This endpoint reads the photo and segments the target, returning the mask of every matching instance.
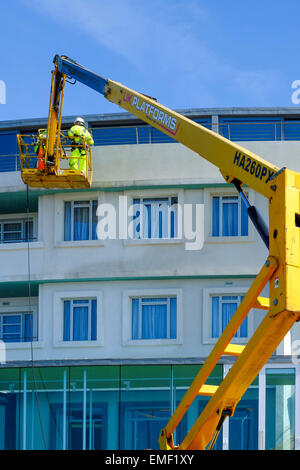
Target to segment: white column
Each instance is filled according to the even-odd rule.
[[[229,418],[225,419],[223,426],[223,450],[229,450],[229,419],[231,418],[227,417]],[[224,379],[228,373],[231,367],[232,366],[228,364],[224,364],[223,369],[223,381]]]
[[[86,416],[87,396],[87,372],[85,368],[83,375],[83,428],[82,426],[83,432],[83,437],[82,435],[83,440],[82,449],[85,450],[86,450]]]
[[[63,385],[63,450],[66,450],[67,446],[67,432],[66,434],[67,428],[66,426],[67,422],[66,416],[67,406],[67,371],[65,368],[64,372]]]
[[[23,438],[22,449],[25,450],[26,450],[26,428],[27,422],[26,424],[27,418],[27,372],[25,369],[23,379]]]
[[[300,401],[298,398],[300,395],[300,365],[296,365],[295,368],[295,450],[300,450]]]
[[[266,402],[266,374],[265,367],[260,371],[258,381],[259,379],[259,384],[258,407],[258,450],[265,450],[265,424]]]

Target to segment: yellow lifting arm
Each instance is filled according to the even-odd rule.
[[[152,126],[163,132],[192,150],[219,168],[223,176],[228,183],[235,179],[248,186],[266,197],[270,197],[272,194],[269,183],[270,179],[278,172],[279,168],[239,145],[231,141],[178,113],[169,109],[158,103],[153,99],[130,89],[118,83],[111,80],[107,80],[105,96],[108,100],[118,105]]]
[[[189,119],[159,104],[155,100],[108,79],[105,91],[105,97],[192,150],[219,168],[226,181],[234,183],[239,191],[244,183],[266,197],[269,203],[269,231],[267,245],[269,249],[269,257],[247,293],[238,309],[175,411],[169,422],[161,432],[159,439],[160,449],[193,449],[200,450],[213,448],[218,434],[225,419],[233,415],[237,404],[264,365],[296,321],[300,319],[300,303],[297,285],[300,285],[300,175],[284,168],[280,169],[251,152]],[[182,442],[177,447],[173,441],[173,432],[193,401],[199,394],[212,397]],[[252,307],[267,310],[266,316],[245,347],[229,343]],[[210,386],[204,383],[223,354],[229,354],[238,358],[219,387]],[[269,281],[270,299],[259,297],[262,290]]]

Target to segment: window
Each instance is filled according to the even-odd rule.
[[[144,340],[151,339],[176,339],[177,325],[177,297],[146,298],[142,297],[143,298],[132,298],[132,339],[135,340],[140,339]]]
[[[295,408],[299,395],[296,394],[296,376],[294,368],[266,368],[266,382],[265,397],[266,403],[265,424],[266,428],[265,449],[270,450],[290,450],[295,449]]]
[[[64,310],[63,333],[63,341],[93,341],[97,340],[97,303],[96,299],[72,299],[68,300],[64,300]]]
[[[212,237],[227,236],[248,236],[248,220],[247,209],[245,204],[238,195],[221,195],[212,197]]]
[[[238,295],[211,295],[211,338],[219,338],[234,314],[241,302],[244,296]],[[236,332],[235,337],[244,338],[248,338],[248,321],[247,317],[246,317],[238,331]]]
[[[169,143],[176,142],[173,138],[166,134],[151,126],[145,125],[139,126],[106,127],[93,128],[93,138],[96,146],[105,145],[114,145],[137,144]],[[211,117],[200,117],[192,120],[206,127],[211,128]]]
[[[0,172],[6,172],[17,171],[19,164],[18,148],[17,144],[17,140],[16,136],[18,132],[16,130],[12,131],[6,131],[0,132]]]
[[[233,141],[263,141],[282,140],[282,133],[283,117],[261,117],[257,116],[247,117],[236,117],[233,116],[229,117],[219,117],[219,131],[221,135]]]
[[[21,219],[14,220],[12,219],[0,220],[0,239],[1,243],[12,243],[28,241],[33,241],[33,220]]]
[[[138,450],[146,449],[159,450],[157,436],[159,436],[161,429],[165,427],[170,417],[169,403],[154,404],[152,403],[147,406],[138,405],[132,406],[126,404],[124,408],[124,432],[122,435],[123,444],[125,449]],[[183,426],[182,425],[178,428],[181,430]],[[183,440],[183,436],[179,437]]]
[[[97,238],[96,232],[97,224],[97,218],[96,214],[97,208],[97,200],[88,200],[86,201],[71,201],[65,202],[64,234],[64,240],[67,241],[90,240],[96,240]]]
[[[106,449],[108,421],[107,423],[107,413],[106,406],[93,401],[93,407],[89,406],[86,410],[86,415],[84,416],[81,403],[73,403],[68,406],[68,426],[66,426],[66,436],[65,438],[68,443],[68,448],[74,450],[81,450],[83,449],[96,450]],[[60,429],[63,429],[64,410],[62,406],[54,404],[52,407],[55,411],[55,419],[50,419],[50,436],[52,447],[52,449],[59,449],[62,441],[62,435]],[[85,443],[85,447],[83,447],[83,440]],[[95,400],[94,395],[92,400]]]
[[[13,312],[8,314],[4,313],[0,313],[0,339],[5,342],[29,342],[33,340],[33,318],[32,313],[24,312],[26,313]]]
[[[162,197],[160,198],[137,198],[133,199],[134,209],[134,214],[133,218],[134,224],[134,239],[170,239],[177,237],[178,232],[177,221],[177,211],[178,197]]]

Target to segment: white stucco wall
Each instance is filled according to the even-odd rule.
[[[30,244],[29,253],[27,244],[0,245],[0,281],[28,281],[28,254],[30,258],[30,280],[77,280],[81,282],[51,283],[40,285],[39,300],[39,342],[33,345],[35,360],[87,359],[174,358],[201,358],[207,355],[213,345],[204,338],[207,325],[204,297],[207,288],[248,289],[252,278],[258,271],[267,257],[267,251],[249,223],[249,235],[246,240],[215,240],[210,237],[211,214],[209,204],[212,193],[232,190],[226,188],[212,187],[188,188],[191,184],[216,185],[224,183],[218,169],[179,144],[156,144],[95,147],[94,152],[94,172],[93,191],[70,193],[45,194],[41,191],[38,213],[38,242]],[[97,199],[99,203],[111,203],[117,208],[120,196],[132,197],[136,194],[159,196],[177,194],[184,204],[204,204],[204,247],[197,251],[185,250],[185,239],[175,243],[129,243],[123,240],[110,240],[81,243],[63,242],[64,201],[71,199]],[[148,290],[177,289],[181,291],[181,327],[180,340],[173,344],[136,345],[124,344],[124,293],[133,289]],[[101,344],[81,345],[62,345],[57,334],[58,317],[62,314],[57,300],[60,292],[81,291],[99,292],[101,296]],[[296,142],[243,142],[242,145],[278,166],[300,171],[300,144]],[[0,173],[0,192],[26,191],[18,173]],[[30,360],[31,354],[29,344],[16,347],[10,344],[7,348],[7,360]],[[248,188],[250,198],[267,220],[267,203],[265,199]],[[291,333],[291,342],[300,336],[299,328],[296,324]],[[165,280],[126,280],[126,278],[165,277]],[[152,188],[158,185],[186,185],[186,188]],[[254,325],[258,323],[262,313],[257,311],[253,316]],[[175,279],[179,276],[198,276],[198,279]],[[149,186],[147,190],[134,189],[135,186]],[[232,275],[234,279],[227,280],[223,275]],[[103,280],[113,277],[114,281]],[[278,351],[285,351],[282,345]]]

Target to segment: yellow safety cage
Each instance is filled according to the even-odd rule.
[[[39,129],[37,135],[27,134],[21,134],[17,135],[17,139],[20,155],[20,162],[21,176],[24,183],[32,187],[55,188],[67,188],[71,189],[90,188],[92,181],[92,153],[90,145],[83,137],[80,143],[74,144],[68,137],[67,132],[61,130],[62,111],[64,90],[66,75],[59,72],[56,67],[52,72],[52,77],[49,112],[47,129]],[[72,152],[76,147],[80,152],[80,157],[75,158],[79,160],[83,158],[85,171],[70,169],[69,164]]]

